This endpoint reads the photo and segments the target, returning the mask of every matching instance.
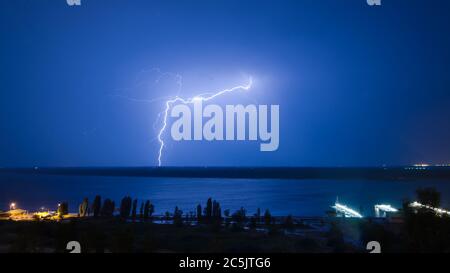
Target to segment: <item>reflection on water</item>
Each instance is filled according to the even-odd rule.
[[[408,197],[413,198],[415,190],[419,187],[432,186],[442,193],[442,207],[450,208],[450,183],[446,181],[379,181],[357,180],[348,181],[338,180],[272,180],[230,179],[201,179],[125,177],[59,176],[46,175],[0,174],[0,209],[7,210],[9,202],[16,201],[20,207],[27,209],[37,209],[41,207],[55,208],[56,204],[62,201],[68,201],[70,210],[75,212],[83,197],[88,197],[91,201],[97,193],[104,198],[111,198],[118,204],[123,196],[128,195],[140,199],[150,199],[155,205],[156,214],[162,214],[166,211],[172,212],[176,204],[185,212],[195,211],[195,207],[200,201],[203,205],[208,197],[212,197],[220,202],[223,209],[237,210],[242,206],[247,209],[248,214],[253,214],[259,206],[262,210],[269,208],[273,215],[322,216],[339,197],[339,201],[361,211],[363,215],[374,215],[373,205],[380,203],[391,204],[396,207],[401,207],[402,200]]]

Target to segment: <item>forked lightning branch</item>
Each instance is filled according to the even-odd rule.
[[[162,165],[162,156],[165,143],[163,137],[168,126],[169,118],[174,119],[170,130],[172,139],[176,141],[199,141],[203,140],[210,141],[242,141],[246,140],[251,141],[261,140],[260,151],[277,151],[279,144],[279,105],[256,105],[252,104],[246,105],[226,105],[225,110],[219,105],[205,103],[224,94],[239,91],[247,91],[251,89],[253,82],[250,77],[248,84],[238,86],[213,93],[201,94],[191,98],[185,99],[179,97],[166,101],[163,116],[163,124],[158,135],[158,140],[160,144],[158,159],[158,166]]]

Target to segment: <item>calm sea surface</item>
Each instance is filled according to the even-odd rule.
[[[149,199],[155,204],[156,214],[162,214],[167,211],[172,212],[175,206],[179,207],[185,212],[195,211],[197,203],[204,205],[208,197],[212,197],[220,202],[223,210],[228,208],[233,212],[242,206],[246,208],[249,214],[255,213],[257,208],[270,209],[273,215],[322,216],[339,196],[339,201],[359,210],[365,215],[373,215],[373,205],[379,203],[388,203],[400,208],[403,198],[414,198],[415,190],[420,187],[430,186],[434,187],[442,193],[442,206],[450,209],[450,181],[395,181],[343,180],[301,180],[245,179],[207,179],[124,177],[38,175],[12,174],[0,173],[0,210],[6,210],[9,203],[15,201],[22,209],[35,210],[43,206],[54,209],[57,203],[64,201],[69,202],[69,210],[75,212],[83,197],[88,197],[91,202],[96,194],[100,194],[104,198],[112,198],[118,205],[123,196],[129,195],[140,200]]]

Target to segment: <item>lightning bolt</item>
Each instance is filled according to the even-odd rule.
[[[177,96],[172,99],[167,100],[165,103],[165,110],[161,113],[163,113],[163,119],[162,126],[157,137],[160,144],[158,156],[158,166],[162,165],[161,159],[165,143],[162,137],[167,127],[167,122],[168,114],[172,105],[177,102],[185,104],[191,104],[196,101],[208,101],[213,99],[224,94],[234,92],[239,90],[243,90],[247,91],[252,87],[253,81],[251,77],[246,85],[240,85],[229,89],[225,89],[214,93],[211,92],[207,93],[202,93],[193,97],[185,99]]]

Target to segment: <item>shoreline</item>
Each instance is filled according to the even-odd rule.
[[[446,180],[450,181],[450,166],[395,166],[391,167],[43,167],[21,168],[0,168],[0,172],[6,173],[60,175],[75,176],[97,176],[140,177],[161,177],[184,178],[219,178],[242,179],[334,179],[332,180],[356,179],[377,180],[375,179],[390,180],[421,180],[425,179],[442,180]]]

